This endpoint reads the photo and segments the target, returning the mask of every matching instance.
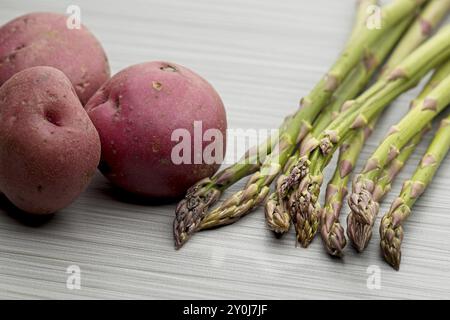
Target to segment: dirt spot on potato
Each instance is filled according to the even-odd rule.
[[[113,103],[114,101],[114,107],[117,111],[117,113],[119,113],[121,109],[121,104],[120,106],[121,101],[120,101],[122,97],[123,96],[119,95],[115,98],[114,97]]]
[[[15,48],[14,51],[16,51],[16,52],[26,47],[26,45],[25,44],[21,44]]]
[[[48,90],[46,90],[46,92],[48,96],[50,101],[55,102],[59,99],[58,98],[57,95],[53,93]]]
[[[168,64],[163,66],[162,67],[161,65],[160,70],[168,72],[177,72],[178,70],[173,66]]]
[[[82,81],[84,82],[77,83],[75,86],[77,90],[81,92],[81,93],[85,91],[87,87],[89,87],[90,84],[89,81]]]
[[[16,57],[16,53],[14,52],[8,55],[1,61],[3,65],[4,62],[5,63],[13,62]]]
[[[39,185],[37,186],[37,190],[40,194],[42,192],[43,188],[43,186],[41,185]]]
[[[27,46],[25,44],[21,44],[14,48],[14,49],[11,53],[4,57],[0,60],[1,64],[10,62],[14,62],[14,61],[16,57],[18,52],[19,52]]]
[[[165,165],[167,165],[171,163],[171,161],[167,159],[164,158],[160,160],[160,164]]]
[[[161,149],[159,143],[152,143],[152,149],[153,153],[158,153],[160,150]]]
[[[161,83],[157,81],[153,81],[152,84],[152,86],[155,90],[160,91],[161,91],[162,87],[162,84]]]

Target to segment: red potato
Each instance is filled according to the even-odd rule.
[[[11,77],[0,89],[0,189],[11,202],[20,209],[28,213],[41,214],[53,213],[69,205],[85,189],[96,170],[100,159],[100,140],[97,132],[80,102],[68,78],[60,71],[51,67],[33,67],[20,72]]]
[[[0,27],[0,86],[14,74],[29,67],[40,66],[52,66],[62,71],[71,81],[83,105],[84,105],[88,100],[110,76],[110,69],[106,55],[100,44],[87,28],[81,25],[81,29],[69,29],[66,24],[67,16],[53,13],[30,13],[13,20]]]
[[[190,186],[202,178],[210,176],[218,169],[220,163],[207,164],[202,160],[200,164],[188,163],[176,164],[172,161],[171,153],[178,141],[172,141],[171,136],[175,129],[184,128],[194,137],[194,121],[202,121],[202,134],[209,129],[217,129],[223,137],[223,146],[220,151],[224,154],[227,122],[224,106],[218,94],[208,82],[187,68],[176,64],[165,62],[148,62],[129,67],[112,77],[91,99],[85,107],[99,133],[102,146],[102,156],[100,170],[113,184],[127,191],[142,196],[154,198],[176,198],[182,196]],[[211,142],[202,141],[202,150]],[[194,151],[193,139],[190,145]]]

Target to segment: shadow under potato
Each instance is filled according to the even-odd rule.
[[[121,202],[137,205],[148,206],[152,206],[175,205],[184,197],[182,196],[174,198],[151,198],[134,194],[119,188],[108,182],[107,182],[103,188],[101,188],[101,192]]]
[[[6,196],[0,193],[0,210],[4,211],[8,216],[21,223],[27,226],[32,227],[38,227],[50,221],[54,216],[54,214],[47,214],[43,215],[35,214],[31,214],[23,211],[14,206],[6,197]]]

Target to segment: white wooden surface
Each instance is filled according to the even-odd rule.
[[[378,231],[364,254],[357,254],[349,247],[343,260],[332,259],[325,252],[318,237],[307,250],[295,247],[293,232],[278,241],[266,228],[262,209],[258,210],[234,225],[217,230],[199,233],[180,251],[174,251],[172,235],[173,205],[152,206],[121,202],[111,194],[111,187],[100,174],[85,193],[72,205],[44,223],[34,227],[18,221],[5,200],[0,201],[0,298],[218,298],[222,299],[249,298],[303,299],[316,298],[450,298],[450,251],[448,247],[450,236],[450,159],[446,160],[430,188],[417,204],[406,228],[401,272],[394,272],[380,257]],[[21,14],[33,11],[52,11],[64,13],[69,4],[78,4],[82,11],[82,21],[98,36],[107,51],[114,72],[134,63],[160,59],[172,61],[188,66],[207,78],[217,89],[226,103],[230,128],[276,128],[285,114],[296,110],[298,99],[310,89],[331,64],[341,48],[350,30],[354,6],[354,0],[292,0],[286,1],[244,0],[60,1],[2,0],[0,4],[0,25]],[[363,153],[360,167],[390,125],[396,122],[407,109],[408,101],[417,93],[417,89],[400,97],[385,114]],[[383,214],[401,187],[401,181],[409,177],[426,146],[424,142],[401,175],[380,209]],[[81,269],[81,290],[67,290],[65,269],[70,265],[78,265]],[[381,289],[368,290],[366,270],[372,264],[381,269]]]

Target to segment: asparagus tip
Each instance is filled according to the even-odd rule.
[[[340,223],[338,217],[338,213],[331,211],[334,208],[328,208],[323,210],[322,215],[321,228],[320,230],[325,248],[330,255],[338,257],[343,257],[343,250],[346,245],[346,241],[344,229]],[[341,210],[338,207],[337,210]]]
[[[361,188],[356,188],[360,192],[354,192],[349,196],[348,202],[350,209],[354,212],[355,216],[354,216],[356,220],[363,224],[369,224],[367,225],[373,224],[373,221],[376,216],[378,212],[379,206],[378,202],[374,200],[373,194],[367,190],[363,187]]]
[[[384,258],[388,264],[392,267],[397,271],[399,271],[401,258],[401,251],[392,250],[392,251],[382,246],[384,245],[382,243],[381,245]]]
[[[304,177],[308,175],[309,171],[310,161],[305,157],[301,157],[294,166],[291,170],[290,175],[285,178],[281,182],[278,187],[277,191],[282,198],[286,197],[291,189],[296,187],[301,181]]]
[[[355,218],[355,213],[351,212],[348,217],[348,221],[347,234],[350,239],[351,239],[353,247],[360,253],[364,251],[368,244],[371,238],[372,234],[372,225],[368,224],[362,223]]]
[[[269,199],[266,203],[265,208],[266,221],[269,229],[279,235],[283,234],[289,231],[290,223],[290,216],[285,208],[282,201],[279,200],[276,193],[273,193]]]
[[[401,245],[403,238],[404,233],[402,225],[400,223],[401,219],[398,219],[398,216],[403,214],[405,211],[409,211],[409,208],[405,205],[401,205],[396,207],[383,217],[380,226],[380,234],[381,240],[380,244],[384,258],[392,267],[398,271],[400,266],[401,258]]]
[[[217,201],[221,194],[219,190],[215,189],[210,189],[205,186],[210,182],[201,180],[201,182],[189,189],[184,199],[180,201],[176,209],[174,222],[173,225],[173,231],[175,242],[175,248],[180,249],[197,230],[207,210],[213,203]]]
[[[297,235],[298,242],[304,247],[308,247],[318,230],[320,214],[320,210],[318,202],[318,196],[320,192],[320,188],[323,176],[315,176],[307,175],[300,183],[299,188],[293,192],[288,200],[290,211],[292,215]]]

